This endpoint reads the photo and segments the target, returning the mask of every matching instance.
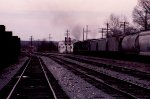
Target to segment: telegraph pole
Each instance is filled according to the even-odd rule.
[[[32,44],[33,46],[32,40],[33,42],[33,37],[31,35],[30,40],[29,53],[30,57],[33,51],[33,47]]]
[[[108,36],[108,34],[111,29],[109,29],[109,25],[108,22],[106,28],[98,28],[103,30],[98,32],[101,33],[102,33],[102,38],[104,38],[104,34],[105,32],[107,38]]]
[[[144,22],[145,20],[144,24],[145,26],[144,25],[145,29],[146,31],[148,29],[147,25],[148,26],[147,18],[148,20],[147,16],[148,12],[149,11],[145,10],[145,19]]]
[[[66,31],[66,36],[67,36],[65,41],[66,45],[66,53],[68,53],[68,48],[67,50],[68,46],[67,48],[69,37],[69,30]]]
[[[84,32],[85,32],[83,27],[83,42],[84,40]]]
[[[123,25],[124,36],[126,32],[126,25],[130,23],[128,22],[121,22],[121,25]]]
[[[102,34],[101,38],[104,38],[104,30],[106,29],[102,28],[98,28],[102,30],[103,31],[97,31]]]
[[[51,39],[52,38],[50,33],[49,36],[49,43]]]
[[[102,39],[104,35],[103,36],[104,32],[104,28],[102,28]]]
[[[69,30],[67,30],[66,33],[67,39],[69,36]]]
[[[89,30],[88,29],[88,25],[86,25],[86,41],[88,38],[88,34]]]
[[[32,44],[33,39],[32,35],[30,39],[31,43],[30,42],[31,46],[32,48],[33,42]]]
[[[52,42],[50,42],[52,37],[51,38],[51,34],[49,34],[49,42],[48,46],[49,44],[48,48],[51,52],[52,49]]]
[[[108,36],[109,24],[107,22],[107,27],[106,28],[107,32],[106,36]]]

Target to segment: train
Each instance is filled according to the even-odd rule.
[[[0,53],[0,58],[1,56],[0,60],[1,58],[0,63],[0,70],[4,68],[10,64],[11,64],[17,61],[18,60],[18,56],[20,55],[21,44],[20,43],[20,38],[18,36],[14,36],[12,35],[12,31],[5,31],[5,27],[4,25],[0,25],[0,46],[1,44]]]
[[[103,56],[116,57],[124,57],[126,54],[126,58],[131,55],[132,56],[134,56],[134,58],[138,56],[149,56],[150,54],[150,31],[143,31],[138,33],[122,36],[112,37],[100,39],[91,39],[83,41],[79,41],[75,43],[74,44],[74,50],[73,48],[74,54],[94,55],[98,56],[99,55]]]
[[[66,46],[64,41],[60,41],[59,43],[58,41],[58,53],[72,53],[73,51],[73,45],[72,42],[69,46],[68,43]]]

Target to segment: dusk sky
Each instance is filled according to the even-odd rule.
[[[13,31],[13,35],[17,35],[18,36],[23,40],[29,40],[30,36],[33,36],[34,40],[39,40],[48,39],[49,34],[51,34],[52,40],[63,40],[65,35],[66,30],[69,29],[70,31],[71,37],[75,38],[82,39],[82,28],[86,26],[87,25],[89,25],[89,30],[92,30],[91,31],[88,36],[90,38],[99,38],[97,37],[101,35],[99,34],[98,33],[98,28],[100,28],[105,25],[104,24],[108,18],[111,13],[113,13],[119,15],[125,15],[128,19],[130,22],[132,19],[132,13],[133,9],[137,4],[137,0],[0,0],[0,24],[5,25],[7,31]]]

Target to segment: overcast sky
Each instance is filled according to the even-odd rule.
[[[49,40],[48,39],[49,34],[51,34],[52,40],[63,40],[65,35],[66,30],[69,29],[70,31],[71,37],[78,38],[82,39],[81,35],[82,29],[84,26],[89,25],[89,30],[92,30],[91,31],[88,36],[88,38],[99,38],[97,37],[101,35],[97,33],[99,27],[100,28],[105,25],[104,24],[108,18],[111,13],[113,13],[119,15],[123,15],[127,16],[130,21],[132,20],[132,13],[133,9],[137,3],[137,0],[0,0],[0,24],[5,25],[7,31],[13,31],[13,35],[17,35],[18,36],[23,40],[29,40],[30,36],[33,36],[34,40],[41,39],[39,40],[45,39]]]

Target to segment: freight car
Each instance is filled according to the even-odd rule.
[[[146,31],[142,32],[135,34],[123,36],[115,37],[111,37],[103,39],[94,39],[82,41],[74,43],[74,53],[77,54],[81,54],[98,56],[99,55],[104,56],[108,56],[115,57],[122,56],[126,54],[126,57],[130,56],[128,55],[133,55],[137,57],[137,55],[150,55],[150,31]]]
[[[12,36],[12,32],[10,31],[5,31],[5,27],[4,25],[0,25],[0,46],[1,44],[0,53],[0,58],[1,56],[0,60],[1,58],[0,63],[0,69],[1,69],[10,64],[16,61],[17,60],[20,53],[20,38],[19,38],[16,36]]]

